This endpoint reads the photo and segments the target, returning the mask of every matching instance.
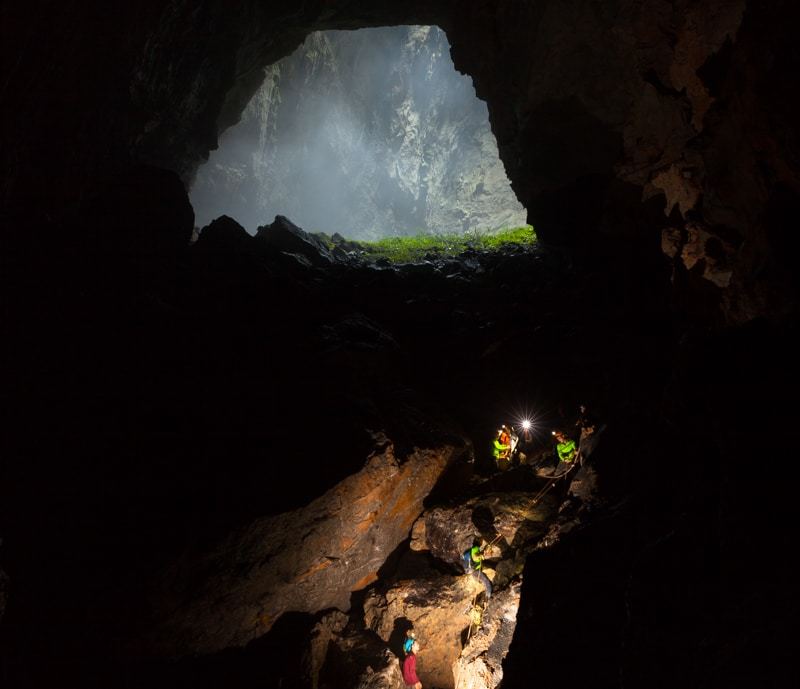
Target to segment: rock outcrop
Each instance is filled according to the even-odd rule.
[[[292,254],[299,254],[309,261],[311,265],[318,266],[330,265],[333,260],[329,250],[320,239],[307,233],[284,216],[275,216],[273,223],[258,228],[255,238],[265,245],[283,253]]]
[[[194,250],[219,255],[234,253],[245,250],[250,243],[251,237],[239,223],[228,216],[224,215],[217,218],[208,225],[202,228],[194,245]]]
[[[416,631],[421,647],[418,657],[417,672],[424,686],[453,687],[453,666],[459,657],[471,620],[470,615],[474,598],[484,589],[473,577],[444,575],[417,569],[414,579],[404,579],[392,584],[384,593],[373,589],[369,592],[364,604],[365,624],[387,644],[394,640],[395,630],[400,622],[411,623]]]
[[[795,123],[800,120],[795,102],[781,97],[782,84],[797,72],[798,59],[789,27],[797,18],[798,7],[785,0],[767,4],[750,0],[664,3],[616,0],[595,13],[583,0],[537,3],[509,0],[493,4],[450,1],[364,4],[313,2],[298,12],[287,6],[264,6],[251,0],[232,9],[218,0],[196,9],[171,0],[153,0],[144,11],[128,9],[110,32],[102,3],[91,3],[46,25],[43,53],[28,50],[24,31],[15,31],[8,50],[18,58],[6,89],[15,104],[2,168],[9,171],[2,202],[13,209],[26,199],[41,198],[45,211],[61,209],[93,191],[135,159],[176,171],[187,182],[218,143],[218,136],[236,122],[263,80],[263,69],[290,54],[311,31],[405,24],[441,26],[446,30],[455,67],[472,77],[479,97],[486,100],[500,155],[516,193],[543,238],[594,254],[596,245],[613,241],[652,249],[650,230],[697,221],[737,249],[730,257],[731,277],[725,288],[707,280],[706,271],[679,275],[677,289],[681,299],[704,299],[707,286],[715,296],[699,315],[712,318],[720,308],[730,323],[746,322],[760,315],[784,318],[796,312],[797,286],[783,256],[793,237],[783,218],[796,200],[799,171],[793,161]],[[68,41],[86,26],[104,26],[77,48]],[[14,11],[6,19],[29,27],[24,10]],[[666,223],[663,209],[675,208],[681,222]],[[58,75],[45,73],[39,63],[61,65]]]
[[[438,687],[493,688],[502,680],[502,664],[513,635],[520,590],[519,580],[527,553],[532,551],[556,514],[554,501],[550,499],[531,505],[536,493],[493,493],[427,509],[414,525],[409,553],[400,562],[388,582],[376,584],[367,594],[364,604],[364,624],[391,646],[401,640],[399,632],[413,626],[421,645],[418,661],[419,675],[423,683]],[[484,551],[488,562],[483,569],[495,585],[495,592],[487,606],[482,603],[483,586],[473,577],[446,573],[460,571],[459,559],[462,551],[471,545],[476,533],[496,544]],[[520,473],[515,480],[524,480]]]
[[[513,551],[531,544],[545,532],[547,521],[555,509],[554,498],[548,494],[535,502],[536,492],[506,492],[483,495],[452,506],[439,506],[429,509],[414,523],[410,548],[418,551],[429,550],[433,556],[443,561],[458,564],[461,553],[471,546],[474,538],[479,535],[485,542],[495,544],[486,551],[486,558],[502,557]]]
[[[155,652],[171,655],[214,652],[230,646],[240,646],[268,632],[277,619],[287,611],[315,612],[329,608],[349,609],[351,593],[372,584],[386,558],[405,537],[422,509],[422,503],[459,449],[452,447],[420,449],[399,461],[387,439],[382,447],[372,454],[361,471],[347,479],[304,508],[254,522],[242,531],[230,536],[212,552],[184,558],[176,564],[166,580],[156,610],[171,610],[161,620],[153,644]]]

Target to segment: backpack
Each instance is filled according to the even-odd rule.
[[[473,569],[473,563],[471,555],[471,548],[465,551],[462,555],[462,559],[467,569]]]

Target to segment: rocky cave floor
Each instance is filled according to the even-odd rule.
[[[421,639],[420,672],[426,689],[496,687],[504,674],[519,683],[535,668],[543,687],[566,677],[571,686],[612,686],[622,674],[634,684],[651,673],[644,660],[657,640],[667,638],[676,662],[659,670],[659,687],[707,665],[693,655],[698,634],[713,640],[723,658],[735,657],[738,640],[712,620],[717,603],[702,587],[692,589],[654,625],[647,601],[661,586],[677,586],[706,562],[723,517],[709,518],[717,478],[707,473],[686,478],[664,471],[676,455],[691,463],[698,453],[662,419],[689,413],[675,401],[722,375],[697,351],[680,375],[671,368],[673,324],[663,281],[641,277],[665,270],[631,256],[614,257],[625,270],[576,268],[556,249],[516,247],[403,266],[376,266],[326,254],[312,239],[279,220],[253,238],[228,217],[213,222],[189,248],[158,228],[180,224],[186,195],[140,207],[110,233],[117,207],[134,208],[124,191],[79,210],[64,224],[37,219],[37,270],[14,276],[38,310],[25,311],[30,339],[17,353],[21,371],[39,362],[46,385],[20,396],[14,421],[27,439],[20,462],[8,468],[3,507],[15,518],[3,535],[4,590],[3,671],[17,686],[226,687],[399,687],[398,646],[409,623]],[[547,480],[527,464],[498,473],[488,455],[496,425],[533,413],[538,429],[527,455],[538,459],[550,453],[549,429],[573,425],[578,403],[584,403],[608,424],[590,462],[534,505],[532,499]],[[456,559],[476,535],[494,541],[488,556],[496,590],[480,625],[468,631],[479,584],[460,573]],[[722,368],[748,347],[745,341],[715,342]],[[54,292],[36,278],[43,270],[62,288]],[[691,614],[695,631],[685,636],[683,620]],[[659,556],[674,547],[663,572]]]

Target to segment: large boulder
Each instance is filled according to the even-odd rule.
[[[255,237],[266,245],[283,253],[304,256],[313,266],[322,267],[332,264],[334,260],[329,250],[321,240],[307,233],[284,216],[277,215],[272,224],[259,227]]]
[[[429,509],[414,523],[410,548],[418,551],[429,550],[433,556],[446,562],[458,563],[462,553],[473,544],[473,538],[480,537],[488,543],[495,544],[484,553],[488,559],[498,558],[535,541],[545,533],[547,520],[553,513],[556,506],[554,499],[547,493],[536,501],[537,493],[516,491],[503,493],[498,492],[472,498],[465,501]]]
[[[435,572],[419,570],[416,577],[397,581],[384,592],[372,589],[368,594],[364,604],[366,626],[389,645],[394,639],[397,629],[413,625],[420,643],[417,670],[423,686],[444,687],[454,687],[453,667],[460,655],[470,624],[473,602],[477,595],[483,591],[483,586],[471,576],[457,576],[441,575]]]
[[[202,229],[194,246],[196,251],[223,252],[234,252],[243,250],[253,240],[247,232],[238,222],[226,215],[222,215],[214,220]]]
[[[363,468],[303,508],[258,520],[230,536],[210,552],[188,554],[175,563],[159,587],[160,591],[154,600],[157,629],[150,642],[151,650],[159,654],[209,653],[232,646],[240,646],[268,632],[277,619],[287,611],[315,612],[331,608],[349,610],[351,593],[372,584],[388,555],[407,537],[412,525],[423,509],[423,501],[448,466],[463,449],[448,445],[416,450],[402,460],[396,456],[393,445],[388,442],[371,454]]]

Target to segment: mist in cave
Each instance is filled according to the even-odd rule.
[[[315,32],[291,55],[264,70],[264,82],[246,108],[239,123],[222,134],[217,148],[198,172],[190,193],[198,228],[224,213],[234,218],[251,233],[278,214],[285,215],[307,231],[337,232],[355,240],[421,233],[487,231],[526,224],[526,212],[510,187],[490,126],[486,103],[477,98],[470,77],[455,72],[445,32],[434,26],[403,26],[345,31]]]

